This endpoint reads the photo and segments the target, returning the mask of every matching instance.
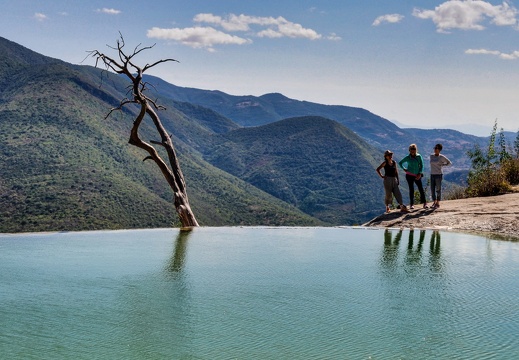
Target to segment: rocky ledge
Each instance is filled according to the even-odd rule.
[[[519,240],[519,188],[515,187],[513,193],[495,196],[442,201],[439,209],[423,209],[421,205],[407,213],[403,213],[398,210],[394,210],[389,213],[385,213],[364,224],[363,226],[376,227],[437,229],[479,233],[491,235],[498,235],[513,240]]]

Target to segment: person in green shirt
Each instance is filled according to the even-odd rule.
[[[414,209],[414,184],[416,184],[420,194],[420,203],[423,203],[423,207],[424,209],[428,208],[421,178],[423,177],[423,171],[424,165],[422,156],[417,152],[417,148],[416,144],[411,144],[409,147],[409,154],[402,159],[398,162],[399,166],[405,171],[406,176],[406,180],[408,184],[409,190],[410,205],[410,209]]]

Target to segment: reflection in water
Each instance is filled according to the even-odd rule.
[[[396,264],[398,257],[398,251],[399,245],[402,235],[402,230],[398,231],[393,241],[392,237],[392,233],[390,230],[386,229],[384,233],[384,249],[382,257],[382,264],[390,268],[397,265]]]
[[[328,228],[312,229],[202,228],[189,234],[160,230],[33,235],[28,237],[0,235],[0,358],[169,359],[325,359],[460,359],[519,359],[519,305],[516,285],[519,274],[519,243],[488,241],[481,237],[445,232],[399,230],[365,231],[356,229]]]
[[[188,239],[192,232],[180,231],[176,238],[173,256],[170,259],[165,269],[168,274],[174,275],[183,271],[183,267],[184,265],[187,247],[187,243]]]
[[[440,251],[441,236],[439,231],[433,231],[431,235],[430,243],[430,247],[429,258],[431,270],[436,273],[441,273],[443,270]]]
[[[118,303],[122,305],[120,312],[123,318],[124,328],[127,333],[122,335],[123,340],[132,339],[125,344],[130,358],[161,358],[160,354],[166,354],[188,355],[181,353],[179,354],[177,349],[189,348],[193,338],[193,314],[191,293],[187,281],[188,277],[185,273],[185,262],[187,250],[187,245],[190,232],[179,232],[175,239],[171,256],[167,257],[166,264],[152,272],[131,279],[128,285],[126,285]]]
[[[442,324],[446,321],[452,320],[451,315],[443,309],[449,304],[451,296],[445,280],[445,276],[435,276],[442,270],[439,247],[439,232],[433,232],[430,247],[434,252],[428,253],[426,241],[427,235],[427,230],[388,230],[384,231],[384,242],[382,254],[379,263],[380,284],[383,291],[382,299],[385,308],[388,309],[381,321],[384,327],[390,329],[393,338],[399,338],[403,341],[408,341],[415,336],[426,343],[434,341],[434,335],[439,329],[429,324]],[[411,333],[403,329],[412,329]],[[423,358],[433,358],[428,355]]]
[[[440,232],[438,231],[433,231],[431,235],[430,246],[430,251],[431,255],[433,255],[438,256],[440,251],[440,245],[441,239]]]
[[[414,249],[414,238],[415,230],[413,229],[409,231],[407,251],[406,258],[406,265],[413,271],[417,271],[417,266],[421,263],[422,259],[422,248],[425,237],[425,230],[420,230],[419,240],[416,249]]]
[[[403,266],[411,270],[415,271],[419,269],[419,265],[422,261],[424,256],[426,256],[423,252],[423,247],[426,236],[426,230],[420,230],[418,241],[415,248],[415,229],[409,230],[408,237],[407,248],[405,253],[405,257],[402,264],[399,263],[399,258],[400,244],[403,234],[402,228],[396,233],[393,240],[394,231],[386,229],[384,233],[384,246],[381,261],[381,265],[388,269],[395,269],[399,266]],[[441,237],[439,231],[432,231],[430,241],[429,261],[431,266],[436,272],[441,270],[441,256],[440,249]]]

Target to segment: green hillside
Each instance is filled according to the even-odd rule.
[[[287,119],[259,127],[238,129],[223,135],[223,141],[206,156],[207,160],[216,166],[240,178],[311,215],[331,224],[353,224],[360,223],[378,214],[383,197],[383,188],[373,169],[380,163],[380,154],[350,130],[334,121],[320,117],[304,117]]]
[[[0,63],[10,65],[0,69],[0,149],[0,232],[81,230],[88,229],[109,229],[174,226],[177,221],[172,202],[172,193],[154,164],[142,161],[144,154],[127,143],[128,133],[133,117],[130,110],[104,120],[106,113],[125,96],[127,84],[120,78],[87,66],[74,66],[44,57],[0,37]],[[172,107],[167,113],[168,126],[178,136],[174,140],[178,146],[192,204],[201,225],[317,225],[321,222],[201,160],[195,147],[190,146],[191,136],[206,137],[217,132],[212,126],[234,128],[231,121],[220,116],[217,124],[207,124],[207,119],[197,120],[196,107],[185,106],[187,115]],[[144,126],[143,133],[153,139],[153,132]]]
[[[425,156],[435,142],[443,142],[447,154],[460,171],[467,168],[465,151],[478,141],[484,145],[487,140],[447,130],[401,129],[389,121],[360,108],[318,104],[290,99],[280,94],[268,94],[258,97],[229,95],[222,92],[178,87],[155,77],[147,77],[155,99],[167,108],[159,114],[177,149],[187,184],[191,205],[201,226],[247,225],[293,225],[304,226],[327,225],[349,225],[362,223],[379,214],[383,198],[383,186],[373,170],[382,160],[382,154],[386,147],[394,151],[397,159],[406,154],[408,143],[416,142]],[[0,232],[47,231],[165,227],[176,226],[178,221],[173,206],[172,192],[154,163],[141,161],[147,154],[127,143],[136,108],[128,107],[105,120],[106,113],[127,96],[128,81],[124,78],[89,66],[76,66],[40,55],[0,37],[0,124]],[[141,128],[141,137],[146,140],[157,140],[153,125],[145,122]]]
[[[158,90],[162,95],[178,101],[188,102],[212,109],[244,127],[258,126],[293,117],[319,116],[334,120],[347,127],[382,152],[387,149],[394,151],[396,158],[401,158],[407,154],[409,144],[416,143],[424,156],[430,154],[434,145],[439,142],[444,144],[445,154],[454,160],[453,169],[466,171],[470,165],[470,160],[466,153],[476,143],[483,146],[489,143],[487,138],[464,134],[454,130],[444,129],[427,130],[400,128],[388,120],[361,108],[336,105],[326,105],[291,99],[281,94],[273,93],[260,96],[238,96],[226,94],[222,92],[189,88],[176,86],[154,77],[148,77],[147,80],[156,85]],[[424,125],[430,126],[432,124],[422,124],[419,117],[416,121],[417,126]]]

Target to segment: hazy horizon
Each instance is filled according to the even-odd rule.
[[[384,118],[422,128],[466,128],[481,135],[480,128],[491,128],[497,118],[499,128],[514,132],[519,129],[516,118],[519,108],[517,91],[519,51],[518,32],[519,11],[513,1],[472,1],[462,0],[383,3],[371,0],[361,2],[336,0],[316,3],[291,0],[254,2],[231,1],[219,2],[204,0],[189,2],[157,0],[142,6],[142,2],[132,1],[116,4],[98,0],[90,2],[73,2],[58,0],[44,3],[32,0],[5,3],[0,18],[0,35],[39,53],[75,64],[93,65],[93,59],[85,59],[89,50],[106,49],[106,45],[114,45],[121,32],[130,48],[156,45],[138,59],[143,63],[163,58],[176,58],[180,63],[161,64],[152,74],[176,85],[204,89],[216,89],[230,94],[259,96],[266,93],[279,92],[290,98],[324,104],[343,105],[364,108]]]

